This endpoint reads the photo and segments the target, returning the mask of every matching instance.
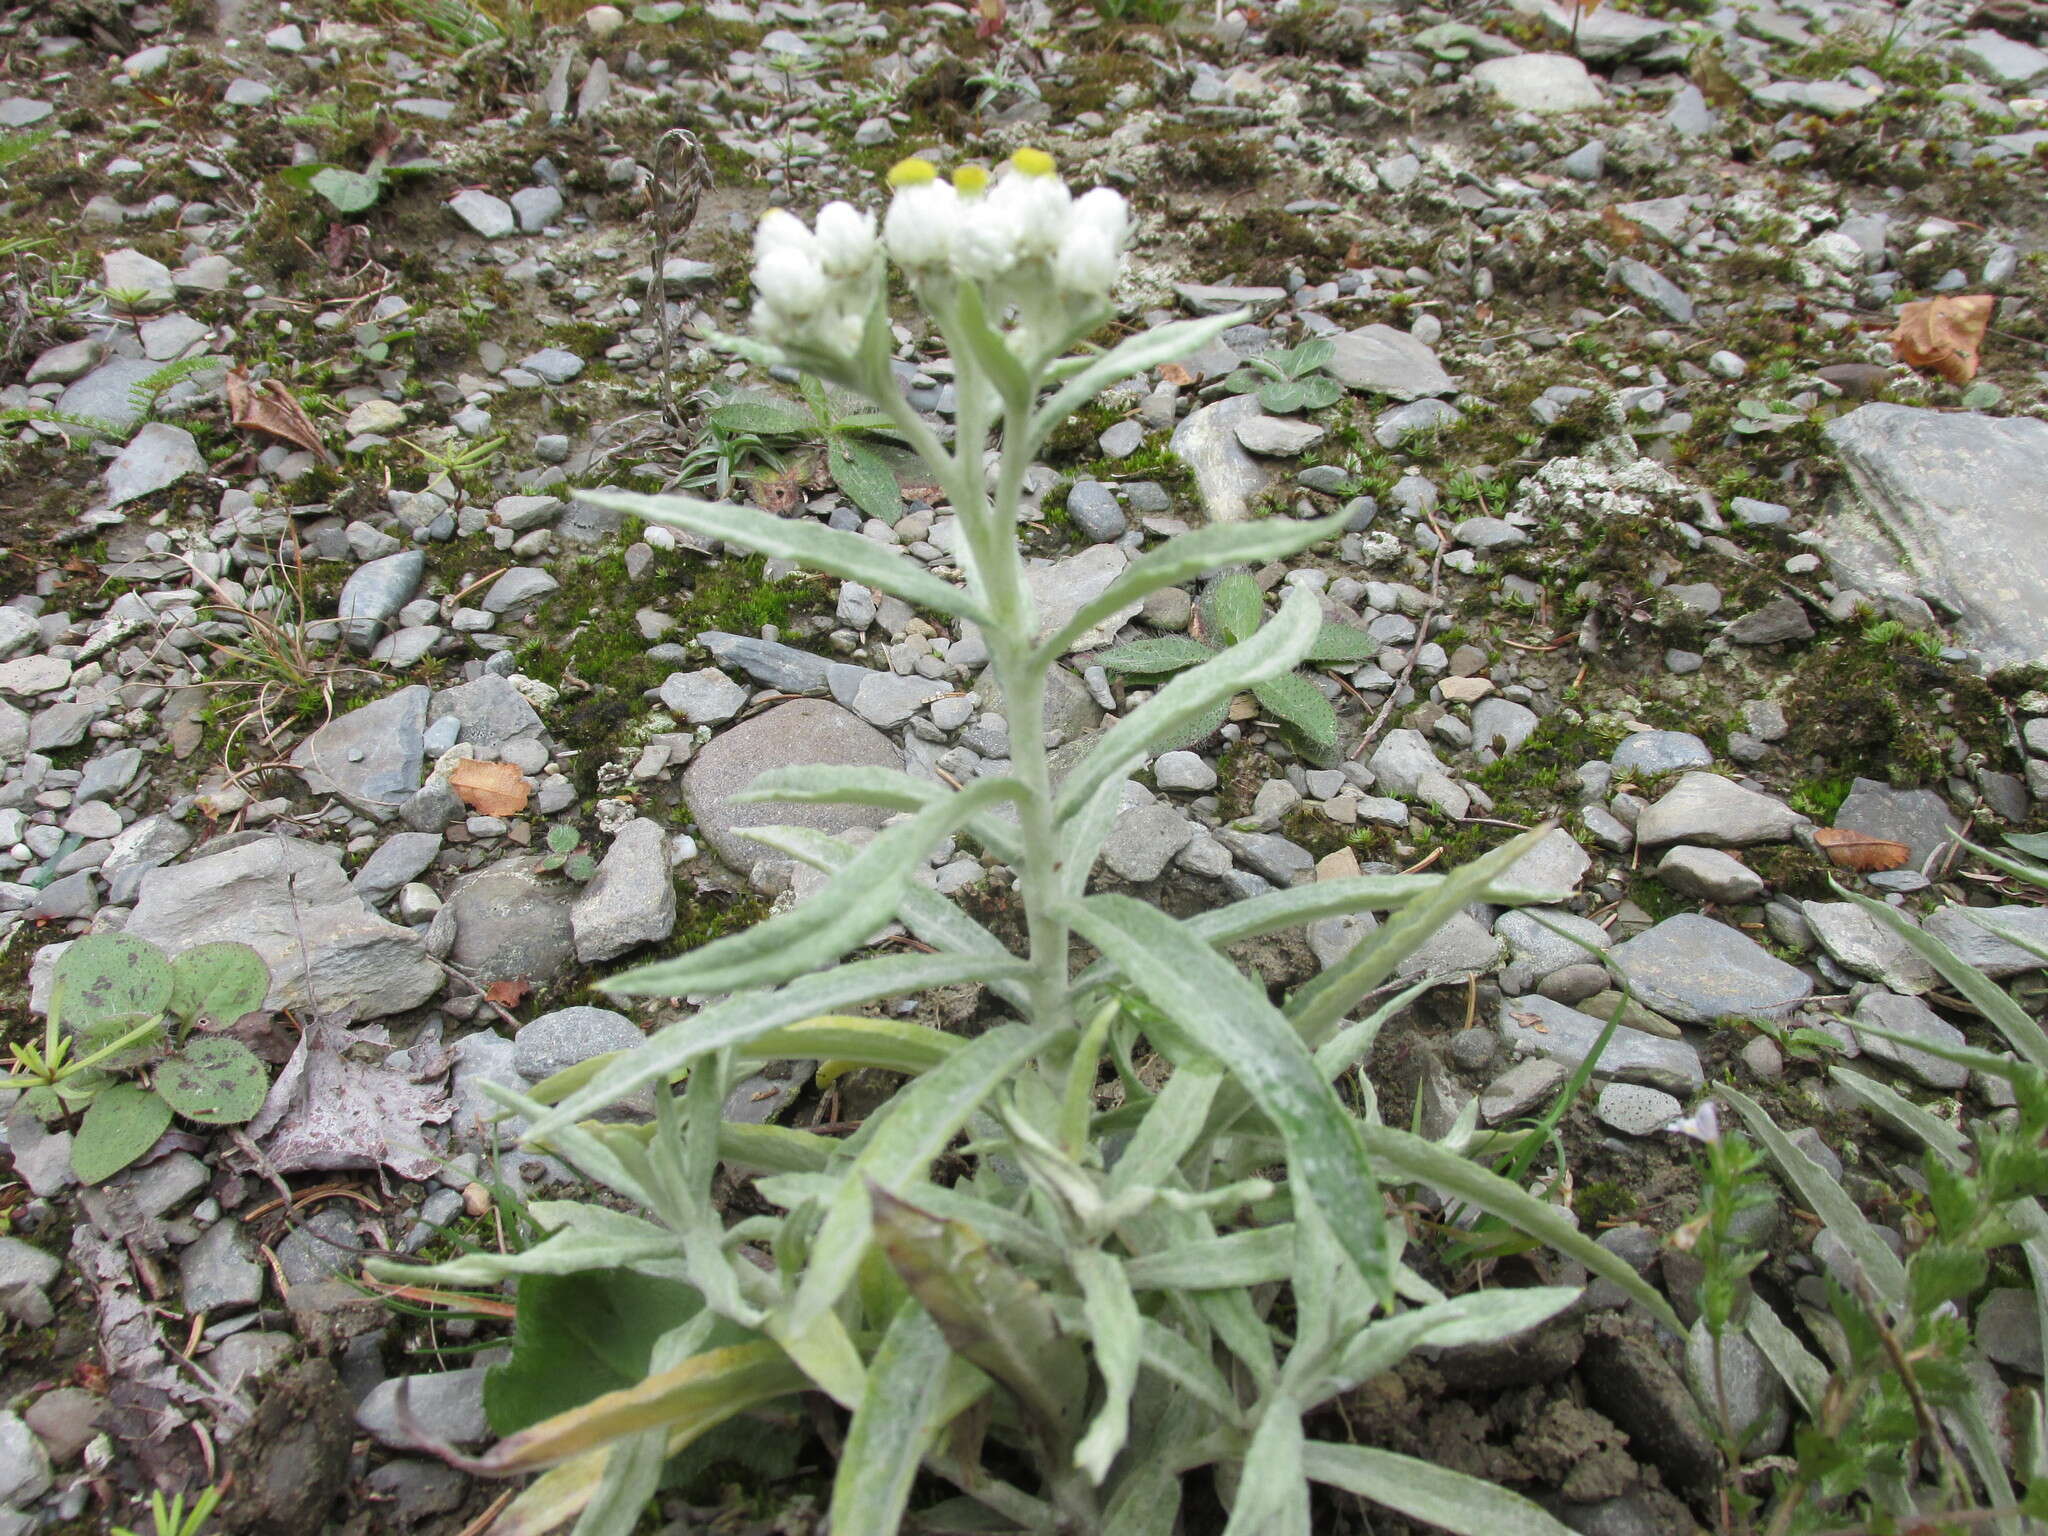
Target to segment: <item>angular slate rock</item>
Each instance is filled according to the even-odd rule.
[[[1786,840],[1808,819],[1774,798],[1748,789],[1711,773],[1686,772],[1673,787],[1641,814],[1635,830],[1638,843],[1647,848],[1675,841],[1725,847]]]
[[[389,820],[421,785],[425,727],[431,690],[415,684],[329,721],[296,749],[291,760],[314,795],[334,795],[353,808],[380,821]]]
[[[1697,914],[1682,912],[1611,950],[1610,963],[1625,977],[1644,1006],[1681,1023],[1708,1024],[1723,1016],[1782,1019],[1812,992],[1813,982],[1802,972],[1782,962],[1738,930]]]
[[[1514,1054],[1542,1056],[1574,1070],[1591,1052],[1605,1026],[1604,1021],[1536,994],[1503,999],[1496,1026],[1502,1041]],[[1597,1078],[1639,1083],[1684,1096],[1701,1086],[1705,1078],[1697,1053],[1690,1045],[1617,1026],[1593,1073]]]
[[[1434,350],[1409,334],[1383,324],[1372,324],[1329,338],[1335,351],[1325,370],[1349,388],[1405,401],[1454,393],[1457,385],[1443,368]]]

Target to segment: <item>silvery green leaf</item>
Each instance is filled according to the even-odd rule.
[[[1571,1529],[1527,1499],[1481,1479],[1413,1457],[1369,1447],[1310,1441],[1303,1450],[1301,1466],[1310,1480],[1341,1489],[1458,1536],[1572,1536]]]
[[[599,507],[673,526],[774,557],[791,559],[803,565],[888,592],[914,605],[986,625],[992,621],[974,597],[858,534],[830,529],[807,517],[786,520],[758,510],[678,496],[653,496],[609,490],[578,491],[578,499]]]
[[[668,1456],[669,1434],[665,1426],[618,1439],[609,1446],[602,1473],[588,1503],[579,1516],[569,1536],[605,1536],[632,1531],[658,1490]]]
[[[1131,1395],[1135,1387],[1141,1351],[1142,1319],[1121,1261],[1097,1248],[1077,1248],[1068,1259],[1069,1268],[1082,1289],[1084,1312],[1094,1349],[1094,1364],[1102,1383],[1102,1399],[1096,1415],[1076,1448],[1074,1462],[1099,1487],[1128,1438]]]
[[[1107,670],[1149,676],[1169,674],[1211,659],[1216,653],[1216,649],[1190,637],[1181,635],[1162,635],[1142,639],[1099,653],[1093,660]]]
[[[1266,383],[1258,392],[1259,403],[1266,412],[1276,415],[1288,414],[1305,407],[1311,393],[1303,382],[1284,380]]]
[[[1477,899],[1548,833],[1545,827],[1514,839],[1450,875],[1429,895],[1411,902],[1355,946],[1341,960],[1296,991],[1288,1000],[1287,1013],[1307,1040],[1320,1043],[1360,999],[1392,975],[1402,960],[1428,942],[1457,911]]]
[[[722,1121],[719,1130],[720,1157],[729,1164],[769,1172],[815,1172],[824,1170],[839,1153],[840,1144],[832,1138],[778,1125],[752,1125],[731,1121]]]
[[[783,404],[762,400],[741,400],[716,406],[705,412],[706,420],[715,428],[758,435],[777,436],[798,436],[811,434],[815,425],[809,416]]]
[[[1327,337],[1313,337],[1283,355],[1282,368],[1293,377],[1303,378],[1328,365],[1335,355],[1334,342]]]
[[[852,1063],[915,1076],[940,1064],[964,1045],[963,1039],[922,1024],[857,1016],[825,1015],[783,1027],[754,1038],[742,1052],[754,1060],[817,1060]]]
[[[851,803],[914,812],[949,801],[954,792],[940,784],[914,778],[899,770],[875,767],[812,764],[770,769],[759,775],[731,799],[736,803]],[[984,813],[971,818],[965,825],[971,837],[998,857],[1014,864],[1018,856],[1015,825]],[[793,830],[809,837],[818,836],[809,829],[752,829],[769,835],[754,839],[813,863],[783,835]],[[1005,783],[1012,780],[994,777],[976,782]]]
[[[1206,604],[1222,635],[1229,644],[1241,644],[1257,631],[1264,617],[1264,596],[1253,577],[1243,570],[1232,570],[1218,578],[1207,595]]]
[[[1021,1008],[1027,992],[1013,977],[1021,968],[1000,941],[953,902],[916,882],[905,889],[898,916],[915,936],[941,950],[956,955],[982,956],[998,965],[985,980],[997,994]],[[816,868],[836,872],[859,852],[854,845],[809,829],[782,828],[774,846]],[[969,822],[966,831],[998,857],[1014,864],[1014,827],[985,815]],[[1004,828],[1004,836],[995,835],[995,828]]]
[[[1173,1536],[1178,1529],[1182,1490],[1181,1476],[1163,1459],[1153,1458],[1120,1479],[1104,1515],[1103,1536]]]
[[[1743,1320],[1744,1331],[1762,1352],[1805,1412],[1811,1416],[1820,1413],[1830,1374],[1828,1368],[1810,1352],[1774,1308],[1760,1298],[1752,1296]]]
[[[1321,615],[1314,595],[1297,589],[1273,620],[1247,641],[1174,678],[1145,703],[1105,733],[1067,779],[1059,794],[1057,813],[1061,821],[1073,815],[1104,783],[1124,778],[1145,759],[1156,743],[1176,736],[1241,690],[1291,669],[1312,640]]]
[[[1103,845],[1122,808],[1122,779],[1111,779],[1103,782],[1089,800],[1058,829],[1061,874],[1060,889],[1065,899],[1077,899],[1084,894]]]
[[[1125,1261],[1127,1280],[1137,1290],[1224,1290],[1261,1284],[1288,1278],[1294,1262],[1294,1226],[1290,1223],[1268,1227],[1252,1228],[1218,1237],[1178,1243],[1161,1251],[1136,1254]]]
[[[1208,1109],[1224,1077],[1222,1066],[1212,1063],[1183,1065],[1170,1076],[1109,1173],[1108,1190],[1113,1197],[1141,1187],[1160,1185],[1172,1178],[1179,1163],[1200,1137]]]
[[[840,1190],[829,1203],[789,1316],[797,1328],[831,1308],[850,1282],[867,1249],[873,1219],[870,1184],[896,1196],[922,1182],[928,1167],[990,1093],[1052,1038],[1058,1025],[1035,1028],[1007,1023],[976,1038],[944,1064],[907,1085],[869,1117],[863,1129],[864,1143],[846,1165]]]
[[[1365,661],[1377,654],[1380,648],[1379,642],[1370,635],[1350,625],[1334,621],[1326,621],[1320,628],[1304,659],[1308,664],[1319,665]]]
[[[1207,526],[1175,537],[1132,562],[1102,593],[1081,607],[1067,623],[1039,646],[1037,655],[1048,658],[1063,656],[1076,639],[1110,616],[1155,591],[1180,584],[1215,569],[1240,564],[1256,565],[1286,557],[1344,532],[1344,518],[1341,514],[1324,519],[1304,522],[1277,518],[1248,523]]]
[[[937,842],[989,805],[1014,793],[1014,785],[1002,779],[977,780],[880,833],[806,903],[673,958],[636,969],[605,983],[604,990],[623,995],[678,996],[778,984],[821,966],[874,937],[895,918],[901,894]]]
[[[1374,1124],[1359,1127],[1367,1150],[1387,1178],[1428,1184],[1504,1221],[1620,1285],[1658,1320],[1680,1335],[1685,1331],[1664,1297],[1626,1262],[1583,1235],[1569,1214],[1536,1198],[1516,1183],[1495,1174],[1454,1151],[1392,1127]]]
[[[1304,1438],[1301,1419],[1302,1406],[1282,1392],[1267,1395],[1254,1436],[1244,1454],[1236,1497],[1223,1536],[1311,1536],[1308,1483],[1303,1464]]]
[[[1140,1314],[1138,1335],[1141,1365],[1199,1401],[1204,1408],[1230,1424],[1241,1423],[1243,1410],[1207,1349],[1196,1345],[1180,1331]],[[1074,1333],[1087,1332],[1089,1324],[1081,1301],[1076,1297],[1056,1295],[1049,1298],[1055,1315],[1065,1330]]]
[[[503,1253],[480,1249],[428,1267],[380,1260],[368,1260],[370,1272],[378,1278],[427,1285],[491,1286],[508,1277],[529,1274],[565,1276],[593,1269],[626,1267],[650,1259],[680,1259],[683,1246],[676,1234],[638,1217],[585,1202],[536,1202],[531,1210],[537,1222],[554,1230],[524,1249]]]
[[[1725,1084],[1715,1084],[1713,1092],[1734,1107],[1797,1194],[1843,1242],[1879,1297],[1887,1306],[1902,1306],[1906,1297],[1905,1267],[1838,1183],[1784,1135],[1761,1105],[1739,1090]]]
[[[892,526],[902,517],[903,493],[894,473],[880,455],[866,445],[836,434],[828,443],[828,467],[835,486],[864,513]]]
[[[1133,985],[1213,1058],[1227,1065],[1286,1143],[1290,1183],[1298,1196],[1316,1200],[1369,1285],[1391,1301],[1391,1267],[1397,1255],[1389,1254],[1378,1187],[1357,1128],[1315,1066],[1301,1037],[1259,987],[1165,913],[1125,896],[1101,895],[1062,909],[1078,932],[1121,967]]]
[[[1365,1019],[1345,1026],[1316,1049],[1315,1056],[1317,1070],[1328,1079],[1333,1080],[1370,1053],[1379,1032],[1389,1020],[1404,1010],[1434,985],[1434,978],[1426,976],[1408,987],[1390,996]]]
[[[852,962],[815,975],[803,977],[772,993],[745,993],[661,1028],[637,1049],[624,1053],[587,1085],[554,1106],[519,1107],[531,1120],[524,1138],[531,1141],[555,1139],[562,1130],[657,1081],[668,1081],[704,1053],[728,1046],[742,1046],[767,1031],[831,1011],[883,998],[903,996],[954,983],[1023,976],[1029,968],[1012,957],[934,954],[889,956]]]
[[[1581,1293],[1577,1287],[1538,1287],[1519,1289],[1494,1289],[1468,1294],[1370,1323],[1347,1339],[1327,1374],[1312,1384],[1305,1381],[1299,1387],[1308,1401],[1318,1402],[1347,1391],[1397,1365],[1421,1343],[1443,1348],[1496,1343],[1540,1326],[1574,1303]]]
[[[1076,373],[1032,417],[1024,440],[1033,449],[1102,391],[1124,379],[1192,354],[1234,326],[1249,318],[1249,311],[1239,310],[1226,314],[1170,323],[1129,338]]]
[[[944,1335],[928,1313],[913,1301],[906,1301],[891,1321],[869,1363],[864,1393],[848,1428],[834,1476],[830,1513],[831,1529],[842,1536],[895,1536],[926,1450],[944,1427],[937,1419],[950,1351]]]
[[[1337,722],[1333,706],[1312,680],[1301,672],[1288,672],[1253,685],[1251,691],[1263,710],[1297,733],[1300,739],[1318,755],[1328,753],[1336,743]]]

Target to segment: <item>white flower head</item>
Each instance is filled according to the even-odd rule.
[[[786,248],[809,252],[813,248],[814,236],[800,219],[784,208],[769,208],[757,223],[752,251],[757,262],[773,251]]]
[[[845,201],[834,201],[821,208],[817,219],[814,240],[823,271],[831,278],[843,280],[857,278],[868,271],[878,253],[874,215],[859,211]]]
[[[1039,150],[1021,149],[1012,157],[1006,172],[991,195],[992,203],[1000,198],[1016,225],[1019,256],[1023,259],[1052,260],[1069,228],[1073,197],[1057,175],[1051,157]]]
[[[1709,1098],[1692,1115],[1675,1119],[1663,1126],[1665,1132],[1683,1135],[1708,1144],[1719,1141],[1721,1133],[1717,1104]]]
[[[816,314],[826,302],[831,286],[822,266],[811,252],[794,245],[775,245],[758,260],[753,272],[753,285],[757,294],[776,312],[791,322],[801,322]]]
[[[928,161],[913,158],[899,163],[888,175],[895,194],[883,224],[883,238],[891,258],[912,277],[948,266],[960,221],[959,197],[954,187],[939,178]]]

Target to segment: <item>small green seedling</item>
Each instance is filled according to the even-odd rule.
[[[890,417],[880,412],[841,412],[817,378],[803,374],[798,385],[809,414],[778,400],[743,399],[716,406],[707,413],[708,423],[719,432],[749,434],[758,438],[793,438],[823,441],[827,468],[835,486],[864,513],[893,526],[902,514],[902,491],[886,461],[862,439],[862,435],[897,431]]]
[[[1271,413],[1280,414],[1325,408],[1337,402],[1345,393],[1344,385],[1325,371],[1335,354],[1334,344],[1326,338],[1313,338],[1292,349],[1276,349],[1251,359],[1223,382],[1226,389],[1235,394],[1256,393],[1262,408]]]
[[[211,1487],[199,1494],[190,1508],[186,1508],[183,1494],[174,1495],[167,1504],[161,1491],[152,1490],[150,1507],[152,1526],[151,1536],[200,1536],[223,1493],[222,1487]],[[141,1536],[128,1527],[116,1527],[112,1536]]]
[[[581,837],[574,827],[557,823],[549,828],[547,836],[548,851],[539,862],[544,871],[560,870],[571,879],[580,883],[589,881],[597,872],[597,862],[589,853],[581,850]]]
[[[1138,640],[1103,653],[1096,660],[1108,670],[1144,677],[1163,677],[1209,661],[1226,648],[1243,642],[1258,630],[1265,618],[1264,598],[1251,575],[1238,570],[1218,579],[1203,602],[1202,636],[1164,635]],[[1251,691],[1262,707],[1289,729],[1318,756],[1327,755],[1336,745],[1337,722],[1333,706],[1306,672],[1296,670],[1254,685]],[[1304,658],[1310,666],[1356,663],[1370,659],[1378,650],[1378,641],[1351,626],[1325,620]],[[1200,740],[1224,724],[1228,706],[1216,708],[1197,725],[1188,740]]]
[[[331,163],[315,162],[292,166],[279,173],[281,180],[298,190],[319,194],[338,214],[358,214],[372,208],[399,176],[425,173],[439,168],[435,162],[425,159],[393,160],[389,151],[378,151],[361,172]]]
[[[145,1155],[176,1115],[201,1125],[241,1125],[256,1116],[268,1094],[269,1075],[263,1063],[241,1042],[213,1032],[262,1007],[270,986],[269,968],[254,948],[229,941],[199,945],[169,961],[154,944],[126,933],[88,935],[67,947],[53,969],[43,1045],[23,1042],[10,1047],[14,1064],[0,1086],[24,1088],[29,1108],[47,1120],[84,1110],[72,1142],[72,1169],[83,1183],[96,1184]],[[174,1044],[167,1020],[177,1020]]]

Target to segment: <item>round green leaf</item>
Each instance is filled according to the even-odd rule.
[[[172,1116],[170,1107],[158,1094],[131,1083],[116,1083],[95,1096],[71,1144],[71,1166],[82,1183],[97,1184],[145,1155],[169,1126]]]
[[[156,1015],[168,1008],[174,989],[173,973],[160,950],[145,940],[120,933],[95,934],[73,942],[57,960],[52,975],[51,1008],[61,1023],[75,1030],[118,1015]]]
[[[255,949],[237,941],[223,941],[199,945],[178,955],[171,965],[175,985],[170,1009],[189,1023],[203,1016],[225,1025],[262,1006],[269,992],[270,976],[267,964]]]
[[[551,851],[565,855],[575,851],[580,842],[580,834],[574,827],[564,824],[557,824],[550,827],[547,834],[547,842]]]
[[[310,189],[328,201],[337,212],[352,213],[365,211],[376,203],[382,191],[382,178],[373,177],[327,165],[310,178]]]
[[[155,1077],[155,1088],[170,1108],[186,1118],[202,1124],[233,1125],[250,1121],[263,1106],[270,1085],[267,1070],[259,1059],[238,1041],[217,1036],[192,1040],[183,1051],[162,1063]]]

